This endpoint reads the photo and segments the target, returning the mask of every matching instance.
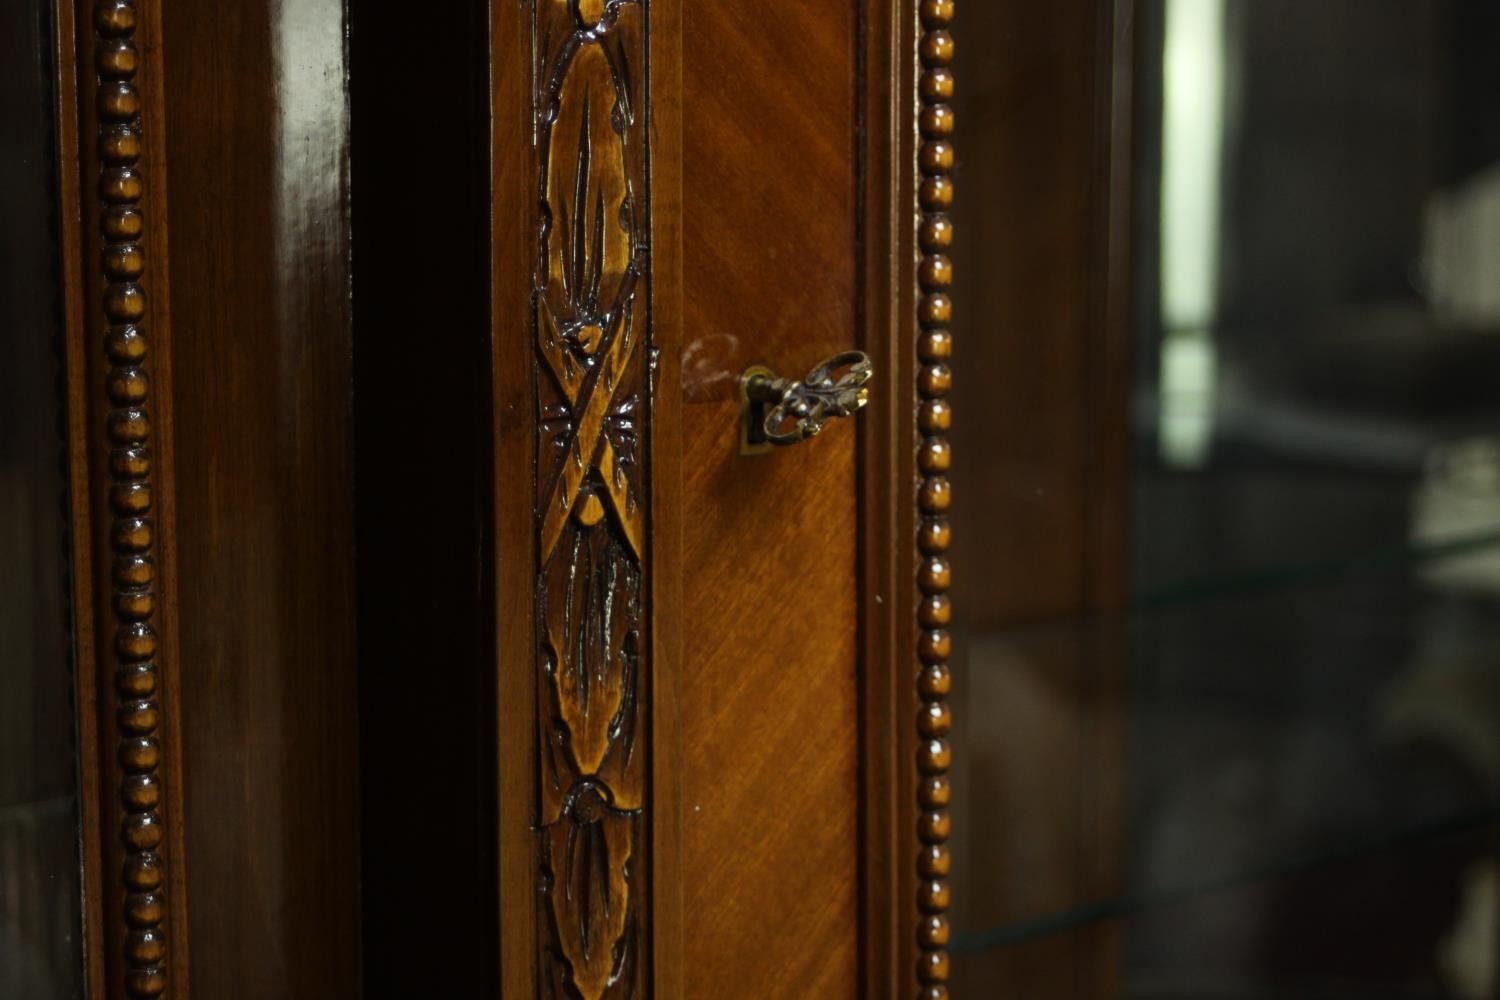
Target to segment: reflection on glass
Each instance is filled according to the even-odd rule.
[[[1215,363],[1213,324],[1217,315],[1221,180],[1222,174],[1225,0],[1166,0],[1164,22],[1160,255],[1162,332],[1160,354],[1158,437],[1161,461],[1170,466],[1195,467],[1204,463],[1212,437]]]
[[[0,539],[0,630],[6,655],[0,661],[0,998],[7,1000],[72,1000],[83,996],[76,777],[66,494],[63,467],[62,411],[51,80],[51,4],[40,0],[0,4],[0,63],[8,67],[0,115],[0,233],[0,301],[5,302],[6,385],[0,399]]]
[[[954,952],[968,984],[1027,982],[1036,997],[1500,997],[1500,102],[1500,5],[1472,0],[1408,3],[1343,0],[1148,0],[1139,4],[1137,265],[1128,585],[1121,613],[972,629],[967,641],[966,825],[956,833],[962,883]]]

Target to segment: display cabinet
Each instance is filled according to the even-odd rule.
[[[329,0],[17,0],[3,7],[0,202],[10,382],[0,396],[0,621],[11,656],[0,670],[0,996],[7,1000],[152,997],[869,998],[1494,997],[1500,975],[1500,165],[1496,14],[1480,2],[1117,0],[1098,2],[515,0],[394,9]]]
[[[734,7],[640,0],[547,0],[390,13],[324,0],[208,6],[171,0],[30,0],[15,7],[14,63],[28,70],[6,112],[22,135],[5,202],[14,219],[22,389],[5,399],[23,433],[5,454],[17,642],[26,654],[4,715],[19,750],[5,759],[2,966],[28,997],[633,996],[942,994],[949,972],[948,520],[953,48],[950,2]]]
[[[956,766],[954,991],[960,995],[1044,997],[1490,997],[1498,987],[1500,664],[1495,655],[1496,432],[1500,432],[1500,288],[1494,48],[1500,21],[1486,4],[1151,2],[965,5],[957,18],[962,221],[957,230],[955,437]]]

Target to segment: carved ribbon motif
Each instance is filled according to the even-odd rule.
[[[644,570],[643,416],[648,385],[646,295],[649,256],[644,215],[645,123],[637,103],[644,91],[645,14],[641,0],[535,0],[534,101],[540,188],[539,252],[533,288],[539,436],[537,480],[539,684],[539,854],[543,928],[540,961],[543,995],[589,999],[643,995],[645,979],[646,805]]]

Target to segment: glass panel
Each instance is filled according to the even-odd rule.
[[[83,996],[75,739],[71,636],[68,523],[64,443],[53,104],[51,4],[38,0],[0,4],[0,64],[8,68],[0,95],[0,231],[0,301],[5,302],[6,383],[0,399],[0,561],[0,632],[6,650],[0,662],[0,957],[0,996],[10,1000],[69,1000]]]
[[[1019,529],[1003,513],[1021,497],[1057,513],[1054,536],[1035,543],[1056,565],[1028,564],[1023,540],[971,571],[960,663],[954,969],[962,994],[1055,997],[1494,997],[1500,994],[1500,103],[1500,5],[1465,0],[1142,0],[1136,7],[1133,367],[1102,379],[1129,379],[1129,453],[1114,493],[1104,440],[1062,425],[1056,400],[1038,400],[1028,434],[1079,457],[1076,479],[1045,477],[1046,452],[958,485],[980,548]],[[993,464],[1012,449],[998,402],[978,394],[959,400],[960,423],[979,422],[959,460]],[[957,339],[1020,337],[1003,314],[986,317]],[[1089,388],[1031,374],[1028,381],[1083,400],[1071,412],[1090,416]],[[1098,358],[1105,335],[1089,317],[1082,356]],[[1116,583],[1107,564],[1112,547],[1125,553]],[[1130,514],[1113,529],[1107,512],[1128,502]],[[970,262],[996,282],[993,257]],[[1038,133],[1042,155],[1061,144]]]

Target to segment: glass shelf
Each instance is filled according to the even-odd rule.
[[[1322,873],[1341,866],[1356,866],[1384,855],[1419,860],[1422,849],[1456,841],[1482,849],[1500,833],[1500,804],[1468,814],[1412,825],[1304,856],[1287,858],[1283,861],[1192,884],[1162,886],[1136,894],[1104,899],[1023,922],[977,930],[958,930],[951,949],[960,954],[1016,946],[1037,938],[1083,928],[1096,923],[1122,919],[1155,910],[1232,893],[1257,890],[1307,874]]]
[[[1500,552],[1500,527],[1445,538],[1423,539],[1404,544],[1343,553],[1320,559],[1278,565],[1244,571],[1236,575],[1203,578],[1159,587],[1135,598],[1132,610],[1151,611],[1193,602],[1232,599],[1240,595],[1304,585],[1315,585],[1359,575],[1400,571],[1408,567]]]
[[[1462,900],[1500,860],[1500,594],[1450,585],[1457,569],[1500,548],[1500,538],[1485,533],[1264,570],[1152,595],[1127,613],[961,637],[956,821],[955,966],[1093,928],[1118,936],[1131,968],[1246,965],[1240,983],[1266,971],[1263,954],[1310,935],[1326,943],[1316,970],[1346,967],[1367,978],[1380,971],[1367,942],[1381,940],[1392,967],[1380,982],[1400,982],[1405,969],[1461,931]]]

